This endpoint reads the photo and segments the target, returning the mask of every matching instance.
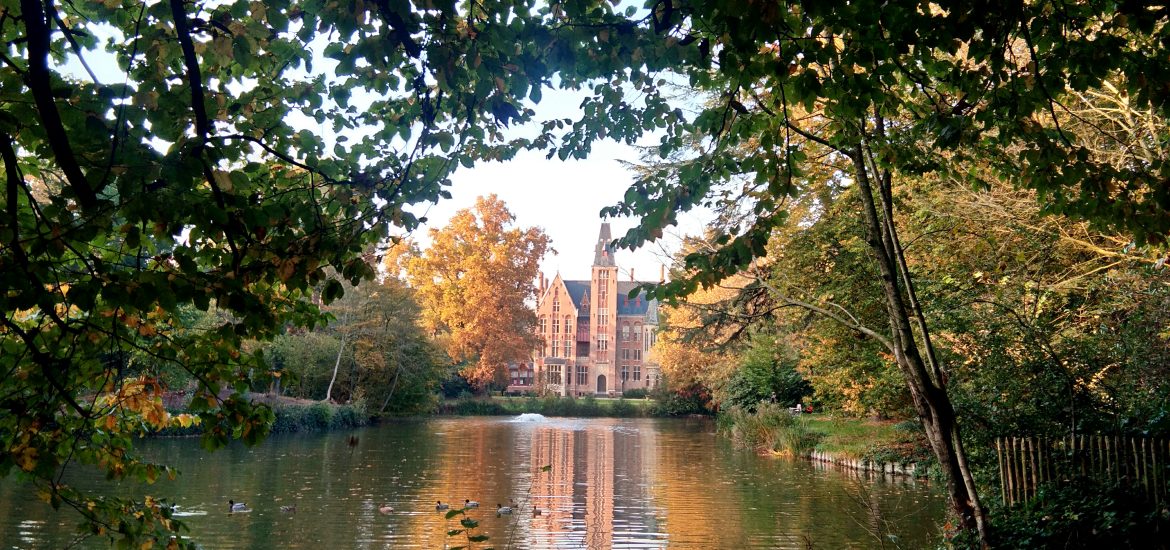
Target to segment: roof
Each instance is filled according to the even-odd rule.
[[[639,285],[648,284],[655,284],[645,281],[618,281],[618,288],[617,306],[619,316],[645,316],[649,309],[651,300],[649,300],[644,290],[640,292],[635,298],[627,298],[632,290]]]
[[[579,310],[582,309],[584,297],[587,295],[590,287],[590,281],[578,281],[562,280],[568,292],[573,303]]]

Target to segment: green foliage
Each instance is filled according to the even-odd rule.
[[[796,364],[794,354],[782,345],[775,336],[757,332],[751,338],[748,349],[742,354],[741,365],[722,390],[724,396],[721,402],[724,406],[738,407],[750,412],[754,412],[758,404],[770,401],[786,406],[792,406],[804,402],[806,397],[812,394],[812,386],[795,370]]]
[[[997,510],[993,517],[991,542],[995,547],[1052,549],[1065,548],[1166,548],[1165,530],[1170,527],[1165,509],[1156,508],[1141,495],[1116,486],[1104,485],[1085,479],[1078,479],[1073,483],[1058,488],[1050,486],[1041,487],[1036,497],[1024,504],[1017,507]],[[956,548],[977,548],[977,543],[961,538],[952,542]]]
[[[702,388],[695,387],[676,391],[665,392],[663,396],[657,398],[647,411],[652,416],[674,417],[696,415],[710,415],[714,412],[709,408],[710,400],[710,393]]]
[[[807,421],[789,412],[787,407],[769,402],[762,402],[753,412],[736,406],[720,412],[718,423],[720,433],[731,439],[736,446],[745,448],[764,449],[792,456],[807,456],[824,436],[812,428]]]
[[[98,2],[21,2],[0,24],[9,62],[0,67],[0,82],[9,93],[0,109],[0,151],[5,192],[0,193],[0,383],[0,478],[18,469],[43,482],[56,499],[66,494],[94,530],[132,516],[125,505],[75,495],[58,481],[66,464],[99,465],[117,480],[143,471],[129,435],[192,420],[165,416],[159,400],[168,384],[191,385],[207,448],[219,448],[235,437],[254,444],[267,433],[273,412],[230,396],[276,382],[261,344],[291,329],[318,327],[326,321],[318,306],[342,299],[348,288],[376,274],[365,254],[388,237],[415,229],[421,221],[405,206],[443,199],[452,171],[481,159],[508,159],[526,142],[506,143],[500,128],[530,119],[524,98],[538,99],[553,78],[568,87],[603,73],[600,66],[574,63],[574,57],[599,50],[593,25],[545,25],[555,19],[624,25],[604,1],[533,7],[527,2],[507,2],[487,11],[453,3],[342,4],[326,8],[317,0],[211,2],[111,0]],[[348,379],[345,399],[404,413],[427,404],[428,375],[410,381],[408,405],[390,406],[403,393],[385,376],[385,386]],[[149,539],[162,547],[182,525],[170,518],[122,533],[127,546]],[[319,357],[300,352],[309,383],[316,383]],[[212,312],[214,322],[191,331],[191,312]],[[64,57],[87,59],[86,73]]]
[[[609,411],[610,415],[613,416],[622,418],[636,416],[638,412],[637,408],[623,398],[612,402]]]
[[[446,400],[441,403],[437,412],[440,414],[445,414],[465,416],[487,416],[510,415],[515,413],[507,408],[503,403],[490,399],[482,399],[468,398],[470,399]]]
[[[467,545],[463,546],[453,546],[450,550],[467,549],[473,549],[475,543],[488,541],[490,536],[483,534],[474,534],[474,530],[479,527],[479,521],[467,516],[468,511],[476,509],[461,508],[449,510],[444,516],[447,521],[460,516],[459,524],[461,528],[449,529],[446,533],[448,538],[462,536],[467,541]]]
[[[647,398],[649,394],[649,390],[645,388],[636,388],[623,391],[623,397],[629,399],[642,399]]]
[[[549,396],[538,398],[531,396],[519,399],[509,398],[502,399],[476,398],[449,400],[443,401],[437,409],[438,414],[495,416],[528,413],[540,414],[545,416],[576,417],[616,417],[621,418],[647,416],[668,416],[653,404],[646,406],[637,405],[624,399],[598,399],[590,394],[580,398]]]

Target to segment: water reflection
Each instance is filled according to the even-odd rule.
[[[922,485],[858,479],[806,463],[763,458],[731,448],[713,436],[710,422],[665,420],[444,418],[391,424],[360,431],[357,446],[347,445],[349,434],[273,438],[258,448],[235,446],[215,454],[201,453],[195,440],[153,440],[145,448],[157,460],[178,465],[183,474],[178,481],[113,489],[173,495],[198,541],[209,548],[440,548],[467,543],[465,538],[446,536],[459,522],[434,509],[437,500],[457,507],[467,499],[480,501],[481,507],[467,512],[482,523],[474,532],[491,536],[487,544],[499,548],[801,548],[810,540],[817,548],[870,548],[891,529],[904,547],[926,547],[934,541],[942,512],[942,496]],[[25,488],[7,481],[0,486],[0,548],[62,547],[70,542],[76,517],[52,513]],[[227,514],[227,500],[248,502],[251,514]],[[496,505],[514,503],[516,514],[496,516]],[[100,481],[78,475],[75,483],[97,487]],[[395,509],[388,516],[377,509],[387,503]],[[279,509],[290,504],[298,508],[292,515]],[[103,541],[89,541],[91,547],[105,547]]]

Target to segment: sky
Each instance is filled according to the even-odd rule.
[[[496,194],[515,216],[517,227],[540,227],[550,238],[553,251],[542,261],[542,271],[550,280],[559,272],[565,279],[588,279],[601,223],[600,210],[621,200],[634,177],[619,161],[638,161],[640,153],[636,148],[609,140],[594,142],[592,154],[586,160],[548,160],[542,152],[522,152],[509,161],[484,163],[468,168],[460,167],[452,177],[451,198],[432,204],[414,205],[408,210],[429,220],[410,235],[423,247],[428,243],[427,229],[443,227],[457,211],[473,206],[477,197]],[[663,238],[636,251],[619,250],[616,255],[620,278],[630,280],[632,271],[637,280],[658,281],[661,266],[668,265],[682,235],[700,234],[710,213],[680,214],[678,228],[668,228]],[[580,118],[580,105],[584,92],[545,90],[541,104],[531,105],[537,121],[553,118]],[[125,78],[110,54],[100,48],[86,53],[87,60],[103,82],[120,82]],[[637,221],[632,219],[610,219],[612,236],[619,237]],[[89,79],[71,54],[63,69],[77,78]],[[658,135],[643,137],[642,145],[657,143]],[[326,69],[329,64],[319,55],[318,69]],[[307,127],[315,124],[301,116]]]
[[[639,151],[633,147],[608,140],[594,145],[592,154],[586,160],[546,160],[543,152],[524,152],[507,162],[481,163],[469,169],[462,168],[452,176],[451,198],[433,206],[411,209],[428,218],[427,224],[412,236],[425,245],[426,228],[439,228],[446,224],[456,211],[472,207],[477,197],[496,194],[515,216],[517,227],[540,227],[551,239],[555,253],[548,254],[542,263],[542,271],[551,280],[558,272],[566,279],[589,280],[595,245],[602,222],[600,210],[619,201],[633,181],[633,176],[619,161],[638,161]],[[695,234],[702,231],[703,214],[680,216],[680,226],[655,243],[649,243],[638,251],[618,250],[616,256],[620,278],[630,280],[631,270],[638,280],[657,282],[662,264],[669,270],[670,256],[677,248],[678,234]],[[618,238],[634,225],[636,219],[609,219],[612,236]],[[541,106],[537,106],[537,115],[541,115]]]

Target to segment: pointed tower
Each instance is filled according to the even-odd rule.
[[[616,374],[617,318],[618,289],[617,270],[609,223],[602,223],[596,245],[590,288],[590,346],[593,369],[590,376],[596,393],[605,394],[615,391]]]

